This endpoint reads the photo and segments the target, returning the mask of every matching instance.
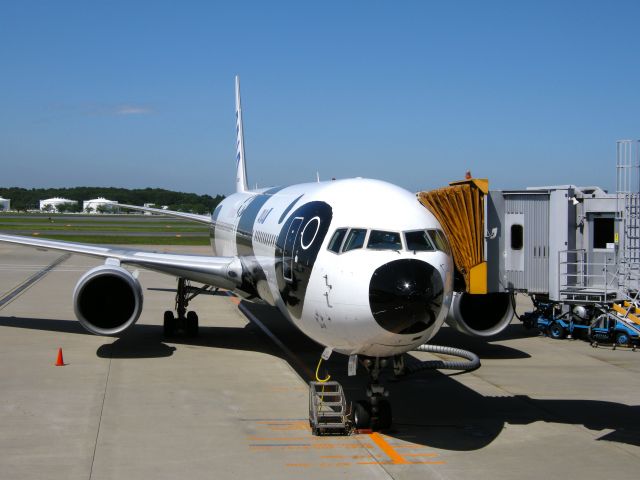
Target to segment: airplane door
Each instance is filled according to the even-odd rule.
[[[292,222],[287,232],[287,233],[282,254],[283,270],[283,276],[285,280],[292,281],[292,275],[295,256],[294,248],[296,244],[296,238],[297,238],[304,219],[303,217],[295,217]]]

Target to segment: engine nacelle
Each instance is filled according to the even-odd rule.
[[[75,313],[82,326],[92,333],[100,335],[115,335],[120,333],[135,324],[142,310],[143,302],[143,295],[140,283],[130,272],[119,266],[105,264],[92,269],[83,275],[76,285],[73,296],[73,301]]]
[[[469,336],[489,337],[498,334],[509,325],[514,314],[512,293],[471,294],[458,292],[454,292],[452,303],[446,321],[448,325]]]

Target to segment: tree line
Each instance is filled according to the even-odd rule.
[[[28,189],[15,187],[7,188],[0,187],[0,197],[11,200],[11,209],[22,211],[38,209],[40,200],[59,197],[77,201],[77,205],[68,205],[59,210],[68,212],[81,211],[83,201],[102,197],[122,203],[142,206],[146,203],[152,203],[158,208],[165,206],[172,210],[202,214],[210,213],[225,197],[221,195],[212,196],[208,195],[200,195],[193,193],[177,192],[158,188],[130,189],[110,187],[36,188]]]

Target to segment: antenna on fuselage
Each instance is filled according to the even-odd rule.
[[[237,143],[237,150],[236,159],[237,163],[236,180],[236,192],[244,192],[248,190],[248,186],[246,170],[245,155],[244,150],[243,127],[240,94],[240,85],[239,76],[236,75],[235,80],[236,115]]]

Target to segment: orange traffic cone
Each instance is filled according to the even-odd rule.
[[[55,366],[65,366],[63,358],[62,348],[59,348],[56,361]]]

